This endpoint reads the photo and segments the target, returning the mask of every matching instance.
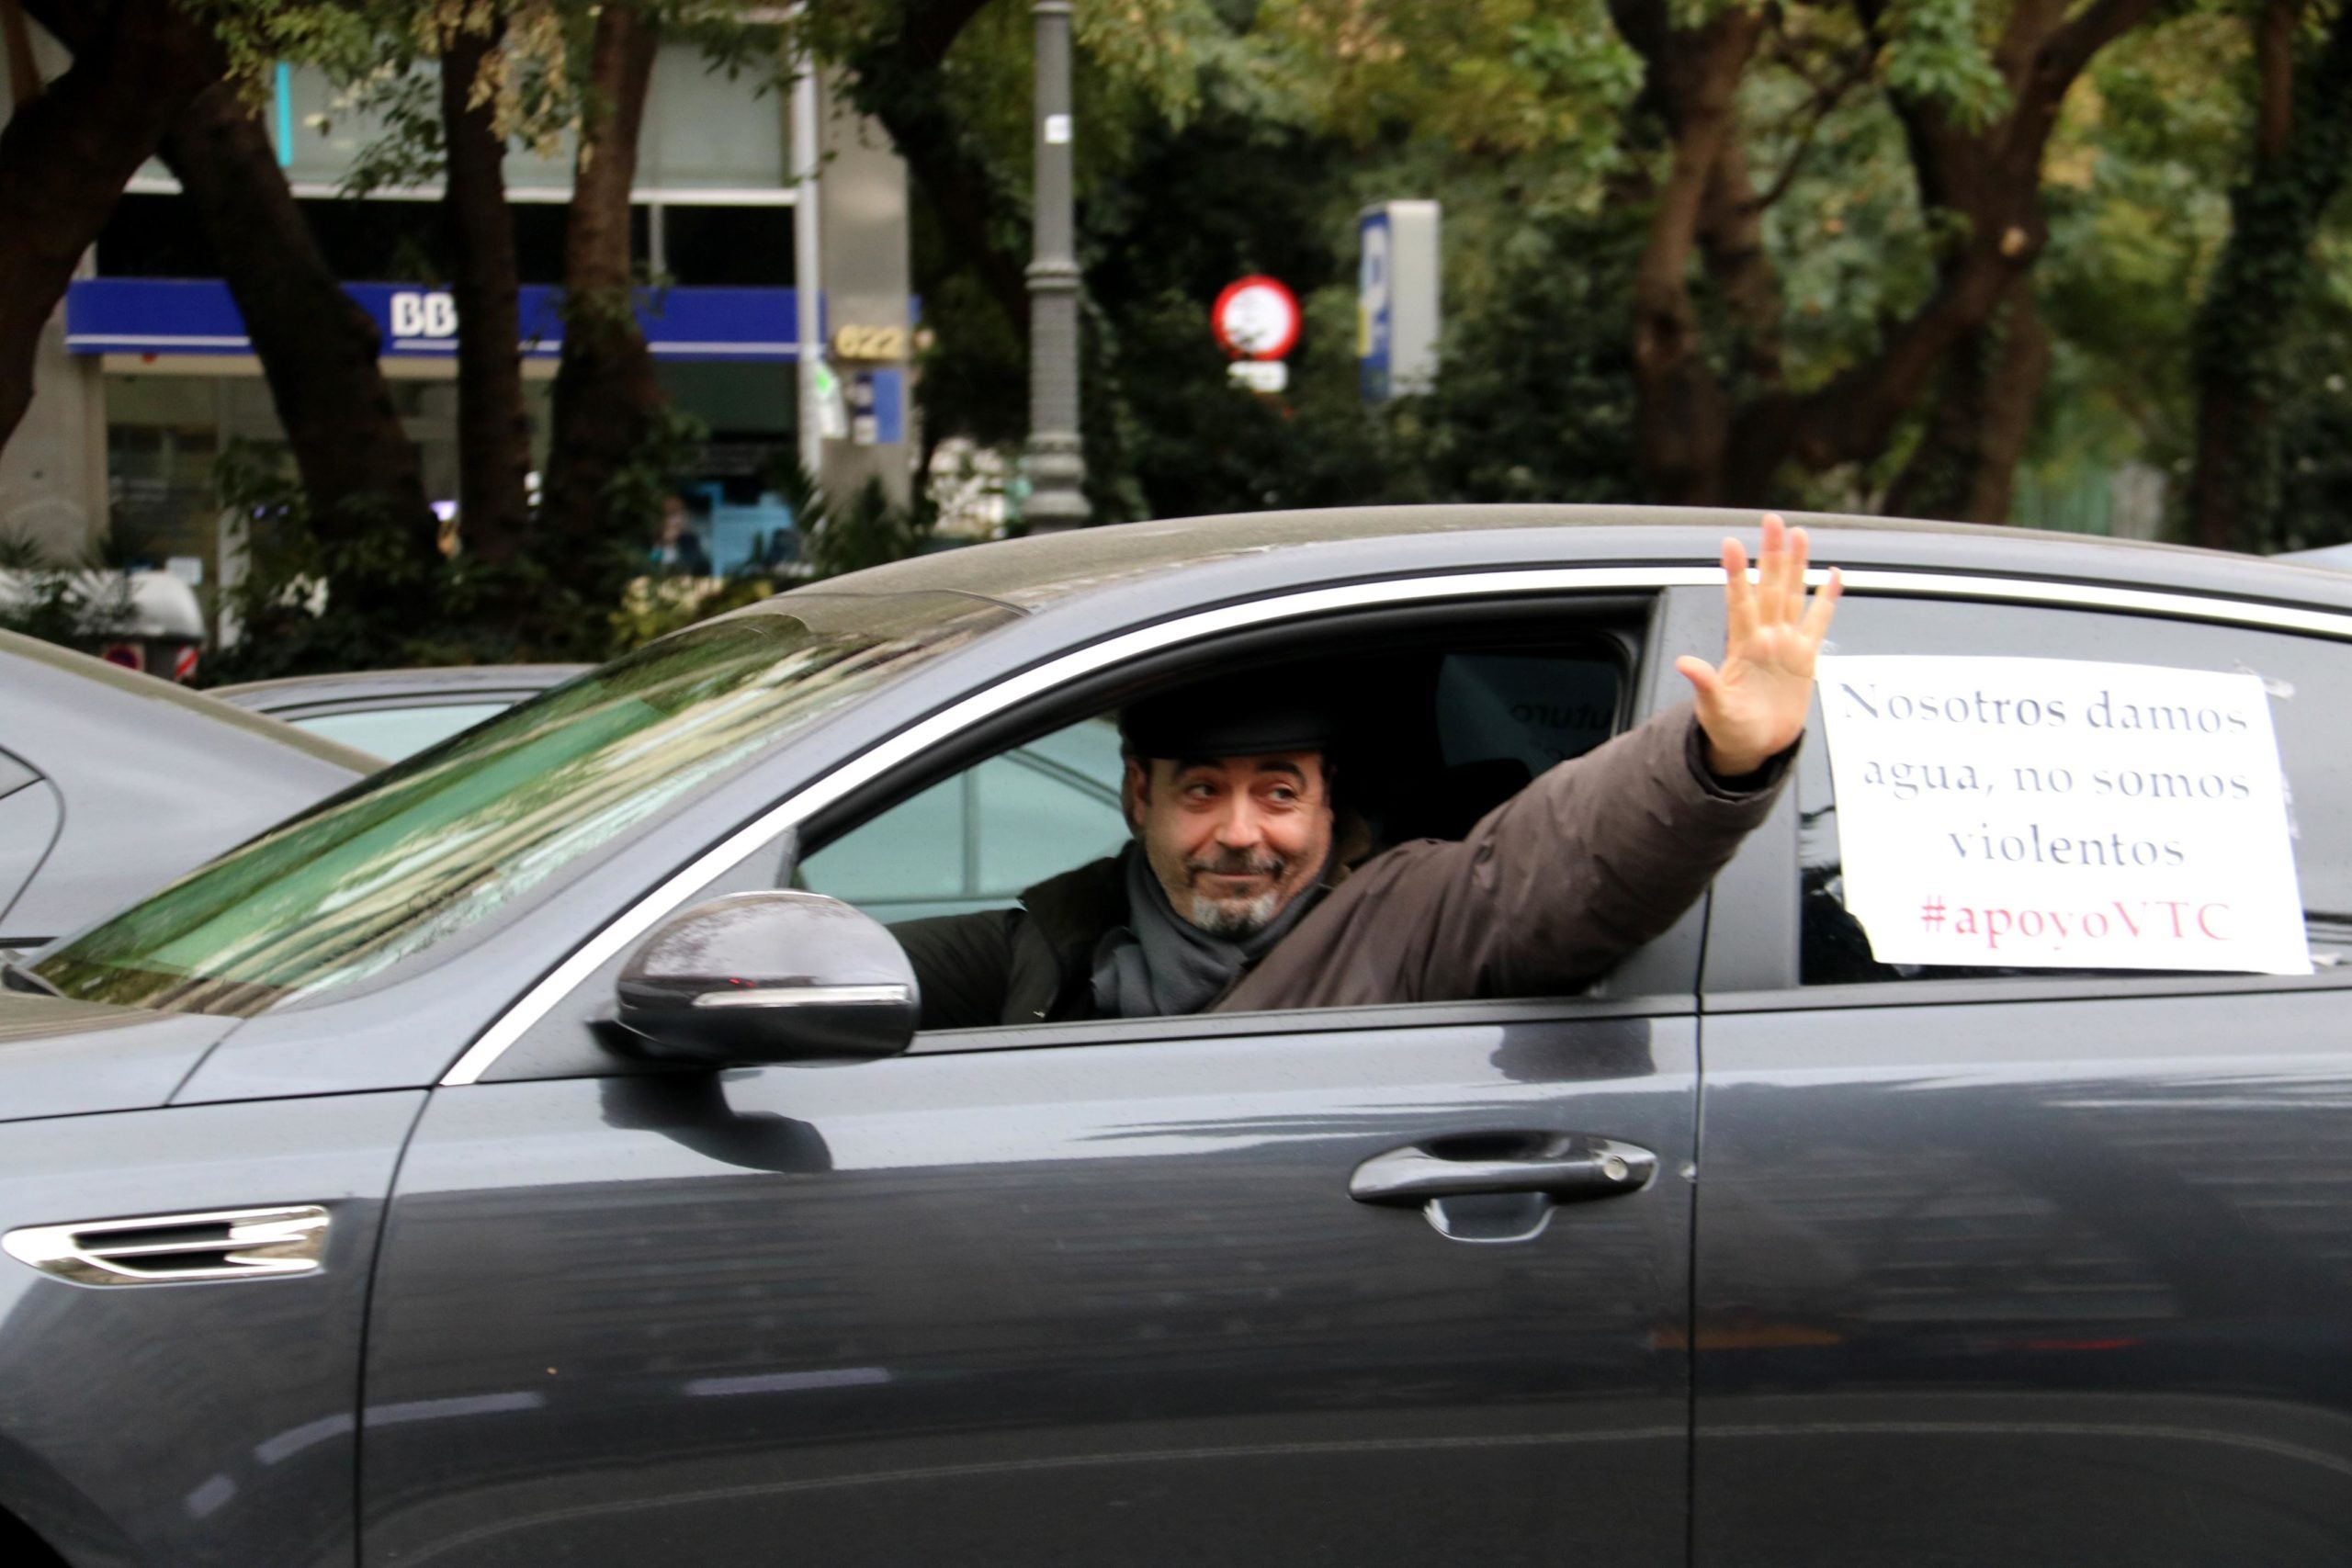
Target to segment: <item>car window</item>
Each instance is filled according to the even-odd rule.
[[[835,840],[802,862],[801,881],[806,888],[850,902],[886,922],[1010,905],[1030,886],[1070,866],[1115,852],[1127,836],[1118,802],[1122,761],[1115,724],[1102,716],[1086,720],[986,761],[921,793]]]
[[[1268,674],[1268,680],[1315,681],[1329,693],[1342,738],[1331,750],[1342,838],[1361,857],[1410,840],[1459,838],[1541,773],[1600,743],[1624,723],[1629,666],[1622,645],[1597,640],[1571,647],[1449,648],[1420,642],[1344,659],[1316,659]],[[842,829],[823,834],[797,863],[795,886],[844,900],[887,924],[1022,908],[1026,890],[1118,853],[1131,840],[1121,805],[1122,750],[1115,713],[1094,715],[978,762]]]
[[[178,1010],[248,1015],[288,997],[352,984],[543,895],[630,830],[683,808],[695,792],[819,716],[1013,617],[1005,609],[951,593],[871,597],[796,593],[664,638],[382,772],[184,878],[48,955],[37,972],[66,997]]]
[[[323,713],[295,717],[290,721],[308,731],[391,761],[400,760],[503,712],[509,705],[503,700],[400,707],[361,712]]]
[[[28,764],[5,751],[0,751],[0,796],[6,796],[35,782],[40,775]]]
[[[2011,655],[2256,674],[2265,683],[2287,781],[2294,856],[2314,964],[2324,975],[2352,953],[2352,748],[2346,747],[2341,717],[2352,697],[2352,644],[2238,626],[2044,607],[1854,596],[1839,606],[1832,650],[1840,654]],[[1817,699],[1795,779],[1799,829],[1802,980],[1806,986],[2019,975],[2045,980],[2066,971],[1883,964],[1873,961],[1865,933],[1845,908],[1836,800]]]

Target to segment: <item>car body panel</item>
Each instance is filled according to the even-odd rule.
[[[0,947],[36,945],[106,915],[171,881],[186,871],[373,771],[378,760],[166,682],[15,634],[0,633],[0,744],[50,783],[60,804],[53,841],[35,874],[7,904]]]
[[[164,1105],[210,1047],[237,1026],[238,1020],[191,1014],[166,1014],[0,989],[0,1120],[17,1120],[153,1108]]]
[[[354,1559],[351,1511],[361,1337],[377,1230],[400,1147],[426,1096],[414,1092],[34,1120],[0,1126],[0,1229],[294,1203],[323,1204],[331,1215],[322,1270],[293,1277],[100,1287],[72,1283],[0,1258],[0,1504],[76,1563],[172,1563],[177,1568],[296,1568]],[[432,1413],[388,1412],[383,1419],[427,1419]]]
[[[1717,906],[1751,911],[1744,930],[1721,921],[1708,953],[1696,1316],[1695,1564],[2050,1561],[2335,1562],[2352,1551],[2352,1043],[2340,964],[2352,847],[2340,714],[2352,686],[2352,648],[2338,640],[2050,607],[1880,600],[1851,593],[1837,630],[1846,652],[1956,655],[1976,651],[2260,673],[2270,696],[2317,973],[2307,977],[1980,969],[1905,978],[1838,942],[1832,885],[1814,876],[1839,866],[1835,796],[1815,729],[1783,807],[1717,882]]]
[[[1816,1564],[2011,1561],[2337,1563],[2352,1547],[2352,1325],[2344,1309],[2352,1249],[2352,1051],[2340,992],[1717,1013],[1705,1023],[1707,1079],[1698,1290],[1697,1562]]]
[[[1683,1550],[1684,1303],[1693,1055],[1689,1019],[1607,1016],[1597,1020],[1135,1043],[931,1053],[851,1067],[472,1086],[438,1091],[403,1166],[370,1335],[370,1400],[480,1406],[480,1416],[370,1436],[366,1562],[466,1564],[654,1557],[683,1539],[710,1565],[768,1562],[779,1540],[815,1563],[1338,1562],[1376,1555],[1534,1563],[1588,1551],[1615,1562],[1679,1564]],[[1486,1246],[1441,1237],[1416,1210],[1351,1202],[1348,1173],[1369,1156],[1437,1136],[1532,1127],[1606,1134],[1660,1151],[1671,1168],[1645,1191],[1557,1210],[1532,1241]]]

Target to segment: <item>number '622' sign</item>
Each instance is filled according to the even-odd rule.
[[[848,324],[838,328],[833,335],[832,349],[836,357],[846,360],[890,361],[906,358],[909,334],[904,327],[894,325],[863,325]]]

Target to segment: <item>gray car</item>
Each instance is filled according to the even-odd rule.
[[[377,759],[158,679],[15,634],[0,632],[0,949],[34,947],[119,908],[215,855],[374,770]]]
[[[593,669],[587,664],[542,663],[436,667],[290,677],[214,687],[208,694],[390,761],[411,755],[504,711],[510,705]]]
[[[853,834],[886,834],[943,886],[988,888],[1102,853],[1119,825],[1026,807],[968,778],[1169,682],[1241,667],[1316,672],[1359,727],[1340,776],[1386,840],[1456,835],[1531,773],[1676,702],[1672,655],[1722,644],[1718,540],[1751,516],[1627,509],[1424,508],[1147,524],[983,547],[828,581],[675,635],[405,761],[11,975],[0,1031],[0,1505],[23,1538],[73,1564],[1216,1563],[2343,1562],[2352,1549],[2352,579],[2253,560],[1999,530],[1818,520],[1816,555],[1846,570],[1839,653],[2017,654],[2259,675],[2290,782],[2310,976],[1885,964],[1857,939],[1819,734],[1780,807],[1690,914],[1583,995],[915,1032],[907,964],[886,928],[820,895]]]

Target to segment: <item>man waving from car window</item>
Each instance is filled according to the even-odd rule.
[[[1134,839],[1120,853],[1037,884],[1015,908],[907,922],[893,928],[915,966],[925,1029],[1069,1020],[1558,994],[1579,988],[1674,922],[1770,811],[1805,723],[1815,663],[1840,589],[1837,573],[1807,602],[1805,534],[1767,514],[1755,581],[1739,541],[1724,540],[1727,642],[1719,665],[1689,655],[1677,660],[1694,699],[1545,773],[1480,820],[1464,840],[1407,842],[1364,860],[1341,840],[1328,762],[1335,725],[1312,694],[1233,680],[1206,682],[1136,705],[1120,716],[1127,757],[1123,798]]]

